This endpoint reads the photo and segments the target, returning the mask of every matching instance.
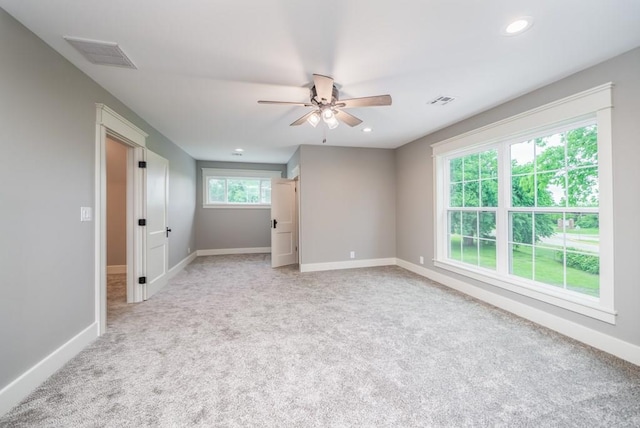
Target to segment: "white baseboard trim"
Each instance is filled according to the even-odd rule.
[[[106,273],[109,274],[122,274],[127,273],[127,265],[111,265],[106,267]]]
[[[636,365],[640,365],[640,347],[611,336],[530,306],[479,288],[460,280],[448,276],[424,267],[416,265],[401,259],[397,259],[397,265],[410,271],[485,302],[569,337],[613,355]]]
[[[174,277],[188,265],[198,256],[197,251],[194,251],[170,269],[167,273],[167,280],[169,281]]]
[[[346,261],[319,263],[309,263],[300,265],[300,272],[309,272],[333,270],[357,268],[372,267],[394,265],[396,264],[396,258],[381,258],[379,259],[351,260]]]
[[[1,390],[0,391],[0,416],[4,415],[15,406],[17,405],[48,378],[58,370],[98,337],[98,322],[93,323],[25,372]]]
[[[197,256],[225,255],[242,254],[252,254],[271,253],[271,247],[256,247],[252,248],[235,248],[217,249],[197,250]]]

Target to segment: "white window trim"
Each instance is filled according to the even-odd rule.
[[[614,308],[614,275],[613,264],[614,256],[613,233],[612,124],[611,118],[613,84],[609,82],[599,86],[483,127],[443,141],[433,145],[435,219],[434,224],[435,248],[434,266],[462,275],[581,314],[612,324],[616,322],[616,312]],[[447,258],[447,192],[439,191],[447,181],[446,159],[450,157],[518,138],[525,139],[529,136],[575,122],[587,117],[595,117],[598,127],[599,206],[600,237],[600,297],[596,298],[523,280],[500,274],[489,270],[458,263]],[[503,187],[508,179],[503,172],[498,185]],[[500,200],[501,206],[506,207],[508,202]]]
[[[208,203],[208,186],[207,182],[209,178],[255,178],[263,179],[265,180],[273,178],[281,178],[283,172],[270,170],[253,170],[231,169],[209,168],[202,168],[202,196],[203,208],[224,209],[270,209],[271,204],[260,204],[262,203],[253,204]]]

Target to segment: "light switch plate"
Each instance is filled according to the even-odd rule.
[[[90,207],[81,207],[81,214],[80,221],[83,222],[87,222],[92,220],[92,208]]]

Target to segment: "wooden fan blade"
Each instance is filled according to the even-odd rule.
[[[362,107],[375,106],[387,106],[392,104],[392,99],[390,95],[381,95],[377,96],[374,96],[341,100],[339,100],[337,104],[344,108]]]
[[[309,107],[309,106],[313,107],[314,105],[310,103],[293,102],[279,101],[271,101],[259,100],[258,103],[261,104],[266,104],[287,105],[293,105]]]
[[[332,99],[333,91],[333,80],[331,77],[315,74],[313,76],[315,88],[316,89],[317,101],[320,103],[331,103]]]
[[[363,121],[358,118],[346,112],[339,110],[334,113],[336,118],[340,120],[348,125],[352,127],[359,125]]]
[[[315,113],[316,113],[316,110],[313,110],[311,111],[290,124],[290,126],[298,126],[306,122],[309,117]]]

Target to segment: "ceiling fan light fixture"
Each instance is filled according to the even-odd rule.
[[[322,111],[322,117],[325,122],[326,122],[334,118],[335,116],[331,108],[324,108]]]
[[[321,120],[320,115],[318,112],[315,112],[307,118],[307,122],[313,127],[315,128]]]
[[[333,114],[332,113],[332,117],[330,119],[326,119],[324,120],[327,125],[329,129],[335,129],[339,124],[339,122]]]
[[[335,129],[339,124],[338,120],[335,115],[334,111],[329,107],[328,106],[323,108],[322,109],[322,118],[323,120],[327,125],[329,129]]]

